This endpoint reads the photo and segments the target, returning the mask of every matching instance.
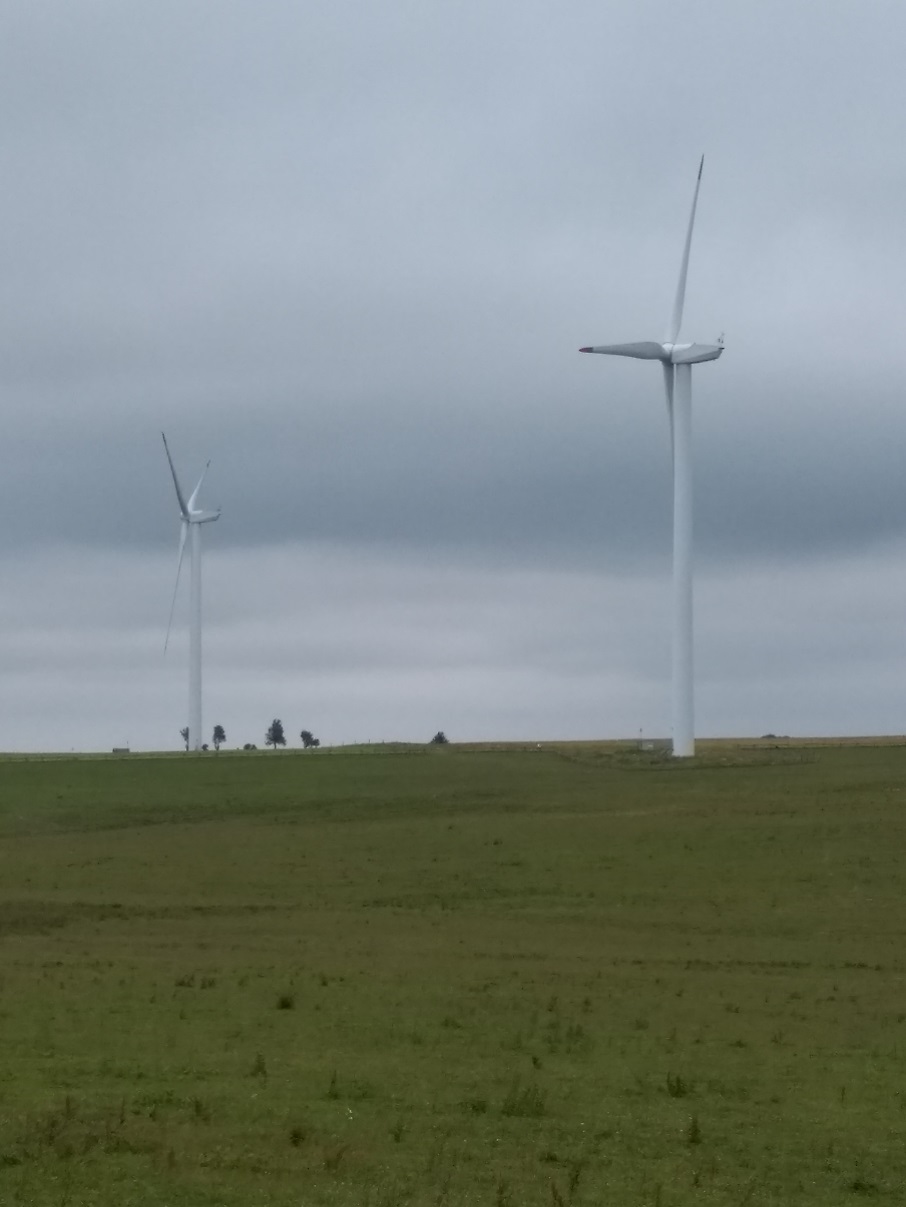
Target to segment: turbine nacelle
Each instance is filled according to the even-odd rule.
[[[695,364],[715,360],[722,354],[724,347],[723,343],[710,345],[691,343],[693,344],[674,344],[670,350],[670,361],[674,364]]]

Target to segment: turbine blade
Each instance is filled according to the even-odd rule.
[[[632,343],[583,347],[579,351],[585,353],[597,353],[629,357],[640,359],[654,359],[665,360],[668,355],[662,345],[653,341],[645,341]]]
[[[162,431],[162,437],[174,484],[178,500],[181,513],[184,519],[187,518],[188,510],[186,502],[179,483],[168,445],[166,439],[165,435]]]
[[[689,260],[694,222],[704,160],[702,156],[698,173],[683,253],[678,286],[666,342],[672,344],[676,342],[681,328]]]
[[[198,482],[188,501],[188,511],[194,511],[196,500],[211,462],[209,459]]]
[[[673,454],[674,436],[674,421],[673,404],[674,382],[674,367],[672,363],[664,362],[662,365],[663,370],[667,409],[670,429],[671,447],[671,455]]]
[[[181,524],[176,577],[164,645],[164,654],[166,654],[174,613],[178,589],[179,580],[188,529],[188,522],[184,519]]]
[[[673,364],[694,364],[717,359],[725,349],[723,345],[692,344],[684,348],[675,349],[672,355]]]

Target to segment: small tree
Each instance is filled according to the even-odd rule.
[[[179,731],[185,745],[185,749],[188,753],[189,747],[189,735],[190,733],[188,725]]]
[[[430,744],[444,745],[449,743],[444,731],[438,731],[432,738]]]
[[[281,720],[275,718],[267,729],[265,737],[266,745],[273,746],[275,751],[278,746],[286,746],[286,740],[283,725]]]
[[[307,749],[319,746],[319,740],[314,737],[310,730],[301,730],[300,737],[304,748]]]
[[[226,741],[226,736],[224,728],[218,724],[213,728],[212,742],[217,753],[219,753],[220,746]]]

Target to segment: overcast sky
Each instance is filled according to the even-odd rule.
[[[725,356],[695,369],[697,731],[700,735],[894,733],[906,730],[906,411],[901,360],[906,314],[906,153],[904,149],[906,8],[889,0],[808,1],[460,0],[455,5],[281,0],[35,0],[0,4],[0,89],[3,437],[0,454],[0,749],[171,748],[187,718],[187,582],[183,582],[167,660],[161,654],[175,570],[178,514],[159,434],[164,429],[188,489],[211,457],[204,501],[224,514],[205,530],[205,730],[223,723],[231,745],[261,740],[272,716],[329,742],[427,739],[440,727],[453,739],[615,737],[669,733],[671,496],[668,429],[657,365],[576,354],[581,344],[664,337],[699,156],[706,155],[683,327],[684,338],[708,343],[725,332]]]

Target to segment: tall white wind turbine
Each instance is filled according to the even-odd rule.
[[[698,172],[680,268],[678,287],[665,341],[661,344],[653,341],[585,347],[579,351],[661,361],[662,365],[671,432],[674,498],[673,531],[674,586],[673,591],[673,753],[676,758],[694,756],[693,633],[693,582],[692,578],[693,522],[691,371],[691,365],[717,359],[724,350],[722,340],[712,345],[677,343],[682,317],[693,228],[704,160],[702,156]]]
[[[188,749],[199,751],[202,746],[201,595],[201,525],[219,519],[220,510],[206,511],[196,508],[196,502],[210,462],[207,463],[199,481],[190,497],[186,500],[178,479],[165,435],[161,433],[175,488],[181,516],[181,521],[176,580],[165,642],[165,652],[168,643],[178,589],[180,571],[187,537],[190,541],[190,608]]]

